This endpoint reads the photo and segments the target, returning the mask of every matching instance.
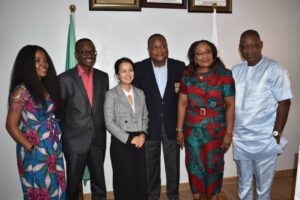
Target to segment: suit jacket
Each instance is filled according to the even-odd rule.
[[[93,69],[93,106],[90,105],[87,94],[85,90],[84,85],[80,77],[79,78],[77,67],[73,68],[59,75],[60,87],[63,104],[63,111],[61,120],[62,134],[62,143],[64,152],[77,153],[86,153],[89,149],[92,143],[104,149],[106,148],[106,129],[104,119],[104,113],[103,108],[105,93],[109,89],[108,74],[97,69]]]
[[[148,113],[145,102],[145,97],[143,91],[133,86],[132,87],[134,99],[135,113],[128,101],[127,97],[122,89],[121,85],[117,85],[117,86],[107,92],[105,96],[104,110],[105,122],[107,128],[110,133],[123,143],[127,142],[129,135],[126,131],[131,132],[139,132],[137,131],[143,132],[147,135],[148,121]]]
[[[146,99],[146,103],[149,114],[149,118],[148,139],[153,140],[161,140],[161,128],[163,123],[165,127],[167,136],[171,140],[175,140],[176,138],[177,112],[178,102],[179,86],[182,75],[185,68],[185,64],[180,61],[168,58],[167,63],[167,68],[168,72],[167,82],[163,98],[161,97],[153,69],[152,63],[150,57],[140,62],[135,63],[134,74],[135,72],[134,85],[144,91]]]

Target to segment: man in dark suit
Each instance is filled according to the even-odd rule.
[[[81,183],[85,167],[87,164],[90,174],[92,198],[94,200],[106,199],[106,190],[103,166],[106,146],[106,129],[104,119],[104,113],[103,108],[105,93],[109,89],[108,75],[101,71],[93,68],[96,61],[97,52],[93,43],[90,39],[84,38],[76,41],[75,52],[75,56],[78,62],[77,66],[63,73],[59,76],[63,105],[63,112],[61,124],[62,126],[62,135],[63,149],[67,166],[67,200],[78,200],[79,196],[79,184]]]
[[[148,196],[149,200],[158,200],[160,196],[161,181],[160,174],[161,143],[162,144],[165,164],[165,168],[167,179],[167,195],[170,200],[174,200],[179,199],[178,189],[179,183],[179,149],[176,140],[177,107],[178,101],[178,96],[180,80],[185,67],[184,63],[180,61],[168,58],[168,51],[167,42],[164,36],[160,34],[154,34],[148,38],[148,51],[150,58],[144,60],[135,64],[135,69],[134,85],[144,91],[146,99],[146,103],[149,114],[148,139],[147,139],[145,148],[146,152],[147,174],[148,184]]]

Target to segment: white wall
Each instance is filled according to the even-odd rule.
[[[15,154],[15,144],[6,131],[4,126],[7,109],[7,100],[10,72],[16,55],[20,48],[27,44],[37,44],[43,46],[48,52],[52,58],[58,73],[64,72],[68,23],[69,23],[69,6],[72,2],[77,5],[76,18],[76,38],[88,37],[93,40],[99,53],[96,67],[109,73],[111,87],[116,84],[113,74],[113,64],[115,60],[125,55],[136,61],[141,60],[147,57],[146,42],[148,37],[154,33],[161,33],[165,35],[168,41],[170,56],[187,62],[186,56],[188,48],[193,41],[203,39],[210,39],[211,27],[211,13],[189,13],[183,9],[165,9],[143,8],[141,12],[88,11],[88,0],[79,0],[69,1],[53,0],[49,1],[41,0],[1,0],[0,5],[0,39],[1,71],[0,78],[1,82],[0,89],[0,130],[0,198],[7,200],[21,199],[22,193],[18,177]],[[298,134],[300,92],[299,91],[299,82],[300,72],[299,68],[300,26],[300,0],[233,0],[233,14],[217,14],[219,37],[220,53],[223,60],[229,68],[240,61],[238,50],[238,44],[240,33],[249,28],[258,30],[264,43],[263,53],[279,61],[289,70],[294,96],[288,123],[284,133],[289,141],[288,146],[278,160],[277,170],[289,169],[294,168],[296,159],[295,155],[300,141]],[[236,168],[232,158],[231,149],[226,156],[225,177],[236,176]],[[112,174],[109,154],[107,154],[105,166],[107,189],[112,191]],[[184,155],[182,151],[181,158],[181,182],[187,182],[187,176],[184,164]],[[90,192],[89,187],[85,187],[85,192]]]

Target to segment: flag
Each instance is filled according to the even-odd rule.
[[[71,12],[70,17],[70,19],[68,31],[67,47],[66,58],[66,62],[65,69],[67,72],[67,70],[72,68],[77,65],[77,61],[75,57],[75,45],[76,41],[75,32],[74,19],[74,15],[73,17],[74,12]],[[88,168],[86,167],[84,172],[83,179],[84,185],[86,185],[87,181],[89,181],[90,180],[90,176]]]
[[[300,200],[300,171],[298,170],[297,169],[296,182],[295,189],[295,193],[294,200]],[[298,164],[298,169],[300,169],[299,166],[300,168],[300,147],[299,145],[298,161],[297,166]]]
[[[216,14],[216,8],[213,8],[212,23],[212,29],[211,38],[211,42],[216,46],[217,50],[219,45],[218,42],[219,44],[218,39],[217,25]]]
[[[90,175],[89,171],[87,167],[85,167],[83,178],[84,185],[86,186],[87,183],[90,179]]]
[[[67,47],[66,58],[66,62],[65,69],[67,70],[73,68],[77,63],[77,61],[75,57],[75,46],[76,40],[75,33],[75,29],[73,17],[73,15],[71,12],[70,17],[70,21],[68,31]]]

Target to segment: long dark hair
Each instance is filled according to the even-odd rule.
[[[10,86],[10,93],[20,84],[24,84],[36,102],[40,104],[45,108],[46,103],[45,90],[49,94],[51,98],[54,102],[55,107],[59,110],[60,108],[59,104],[60,100],[60,93],[58,80],[56,72],[52,61],[49,55],[44,48],[36,45],[27,45],[22,48],[19,52],[17,56],[12,70]],[[45,53],[48,64],[48,68],[46,76],[40,79],[37,74],[35,64],[35,54],[39,50]]]
[[[197,46],[202,43],[206,43],[211,49],[213,57],[213,62],[211,67],[221,63],[222,64],[224,65],[220,59],[217,55],[218,54],[217,49],[215,45],[209,41],[205,40],[201,40],[199,41],[195,41],[190,47],[188,51],[188,55],[187,56],[189,60],[188,70],[193,73],[196,73],[198,65],[195,62],[195,56],[196,52],[195,51]]]

